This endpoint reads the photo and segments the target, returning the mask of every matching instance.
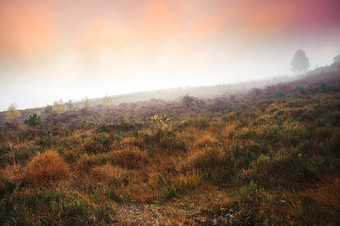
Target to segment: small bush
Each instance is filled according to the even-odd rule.
[[[38,153],[28,165],[26,169],[25,176],[25,180],[29,183],[35,185],[44,185],[55,182],[59,180],[67,177],[69,173],[69,169],[67,163],[60,157],[58,153],[50,150],[43,153]]]
[[[168,128],[168,124],[170,119],[166,113],[164,116],[160,116],[156,114],[152,118],[151,116],[151,120],[150,122],[152,126],[158,129],[165,130]]]
[[[326,83],[323,81],[319,83],[318,87],[321,91],[322,90],[326,88]]]
[[[305,94],[306,92],[305,88],[302,86],[301,87],[300,85],[299,90],[301,94]]]
[[[42,118],[40,114],[38,113],[34,113],[24,120],[24,123],[29,126],[34,128],[40,125],[42,121]]]
[[[283,91],[281,87],[277,87],[276,92],[277,95],[280,99],[282,97],[283,93]]]
[[[119,142],[123,139],[117,134],[114,134],[113,137],[114,140]]]

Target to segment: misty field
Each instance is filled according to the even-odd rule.
[[[21,123],[0,126],[0,200],[0,225],[26,224],[43,225],[79,225],[90,224],[101,225],[108,224],[131,225],[140,224],[183,225],[336,225],[339,220],[340,204],[340,161],[339,157],[340,141],[340,71],[311,74],[293,82],[283,83],[232,95],[224,95],[208,99],[185,96],[173,101],[154,100],[116,105],[112,104],[65,109],[60,111],[42,110],[42,124],[30,127]]]

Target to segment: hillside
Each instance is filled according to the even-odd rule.
[[[112,224],[126,225],[145,224],[177,225],[181,224],[218,225],[336,225],[339,220],[340,161],[339,157],[340,137],[340,71],[323,71],[305,76],[298,80],[216,96],[200,98],[188,95],[172,100],[155,99],[107,106],[101,105],[56,113],[44,112],[42,126],[31,128],[21,124],[9,126],[3,123],[0,129],[0,225],[20,224],[77,225],[91,224],[95,225]],[[35,111],[31,109],[25,116]]]
[[[184,87],[174,88],[140,92],[123,94],[120,95],[108,96],[111,106],[126,105],[132,103],[149,101],[154,99],[170,101],[174,101],[187,95],[194,97],[207,99],[208,98],[214,98],[223,95],[234,95],[246,92],[254,88],[261,88],[279,83],[292,81],[297,79],[299,77],[293,76],[283,76],[267,80],[269,79],[249,82],[245,82],[232,84],[221,84],[213,86]],[[20,110],[21,116],[17,121],[18,124],[23,124],[23,120],[32,114],[38,111],[44,114],[47,107],[39,107],[30,109]],[[94,108],[102,106],[105,102],[105,97],[96,98],[88,99],[89,104]],[[76,101],[72,101],[73,108],[78,109],[84,108],[84,100],[80,100]],[[0,126],[3,126],[7,123],[5,117],[6,113],[5,111],[0,113]],[[56,101],[58,104],[63,104],[67,110],[68,102],[58,103],[61,101]]]

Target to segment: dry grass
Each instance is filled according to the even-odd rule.
[[[113,183],[117,186],[122,186],[126,183],[127,183],[129,175],[130,174],[128,170],[115,166],[113,166],[109,164],[106,164],[102,166],[97,166],[91,169],[89,174],[92,180],[100,182],[107,182],[112,184]]]
[[[139,148],[135,148],[127,151],[126,150],[122,150],[116,151],[112,154],[111,163],[111,164],[115,166],[119,166],[123,168],[134,169],[140,169],[147,165],[149,161],[149,157],[147,153],[145,151],[141,151]]]
[[[5,177],[11,181],[21,181],[23,178],[23,171],[24,171],[22,166],[20,165],[10,165],[12,166],[8,166],[4,169],[1,169],[0,172],[0,178],[4,178]]]
[[[187,190],[194,190],[199,187],[200,183],[201,185],[202,177],[201,178],[200,173],[197,171],[192,171],[194,172],[187,172],[184,174],[179,174],[174,180],[177,185],[182,189]]]
[[[32,160],[28,165],[25,170],[25,181],[29,183],[37,186],[41,186],[56,182],[61,179],[67,178],[69,174],[69,169],[68,165],[57,152],[50,150],[43,153],[38,153]]]
[[[102,112],[103,108],[53,115],[44,118],[45,124],[33,131],[24,127],[14,129],[0,128],[0,225],[20,224],[58,224],[73,225],[96,224],[137,224],[242,225],[336,225],[339,209],[339,165],[338,150],[340,145],[339,118],[339,85],[328,83],[333,86],[317,92],[315,85],[302,96],[291,87],[292,93],[278,99],[274,87],[260,91],[261,96],[255,98],[242,95],[231,98],[226,96],[206,102],[205,109],[197,109],[199,102],[184,108],[181,103],[147,102],[135,105],[124,104]],[[150,118],[156,112],[172,114],[168,130],[158,130],[150,126]],[[129,114],[137,120],[130,120]],[[51,149],[59,152],[50,151],[39,153]],[[70,175],[66,180],[58,181]]]
[[[218,144],[218,140],[209,133],[205,133],[197,139],[194,143],[194,147],[199,148],[203,148],[211,146],[214,146]]]
[[[302,193],[302,196],[306,197],[321,203],[332,208],[340,207],[340,178],[336,177],[333,182],[327,182],[320,185],[315,189],[308,191]]]
[[[80,173],[87,173],[92,167],[106,164],[111,158],[112,154],[110,153],[100,153],[102,154],[97,154],[91,155],[85,154],[81,156],[75,166],[75,172]]]

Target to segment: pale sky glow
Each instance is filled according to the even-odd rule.
[[[20,109],[43,106],[61,98],[65,101],[69,99],[79,100],[87,96],[91,98],[125,93],[183,86],[211,85],[215,84],[266,78],[289,73],[289,65],[295,51],[300,48],[305,51],[312,68],[330,64],[335,56],[340,53],[340,2],[336,0],[209,0],[76,0],[69,1],[47,0],[0,0],[0,110],[6,110],[14,101]]]

